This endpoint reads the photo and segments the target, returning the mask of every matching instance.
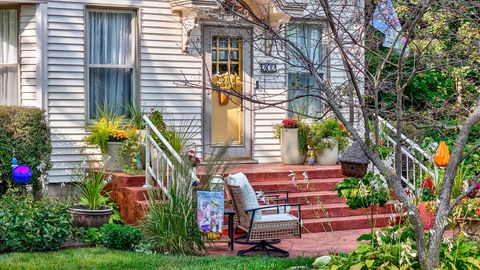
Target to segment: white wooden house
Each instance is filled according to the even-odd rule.
[[[196,138],[196,144],[206,146],[232,137],[237,144],[231,151],[230,156],[262,163],[280,161],[279,141],[272,134],[272,126],[286,117],[286,111],[276,107],[260,108],[247,102],[236,102],[232,99],[226,106],[219,106],[218,95],[209,93],[203,86],[209,86],[212,73],[233,70],[241,72],[244,93],[280,100],[286,99],[292,74],[302,73],[276,56],[285,54],[281,47],[271,45],[261,32],[241,23],[235,24],[236,19],[221,10],[215,0],[0,0],[0,104],[36,106],[46,109],[52,131],[53,167],[49,174],[50,183],[70,181],[71,173],[87,154],[98,155],[98,149],[81,150],[89,121],[95,116],[96,104],[106,101],[113,109],[121,113],[127,101],[147,111],[155,107],[162,109],[168,119],[200,119],[201,131]],[[326,78],[334,85],[342,85],[346,80],[340,57],[335,50],[329,50],[328,31],[321,15],[301,21],[307,11],[317,8],[308,1],[270,0],[245,0],[259,16],[269,20],[276,25],[283,25],[298,40],[305,40],[305,33],[324,47],[311,53],[320,60],[319,67]],[[353,14],[344,10],[342,16],[348,21]],[[335,1],[331,2],[354,2],[360,5],[362,1]],[[361,6],[352,3],[355,9],[362,10]],[[304,74],[300,78],[309,81],[308,75]]]

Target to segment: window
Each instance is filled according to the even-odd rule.
[[[18,45],[17,22],[17,9],[0,9],[0,105],[17,105],[18,95]]]
[[[290,55],[288,69],[288,99],[293,101],[288,102],[289,116],[293,115],[292,111],[301,113],[312,116],[316,116],[320,114],[321,108],[321,99],[309,96],[296,99],[293,98],[301,96],[319,94],[319,88],[312,73],[305,69],[295,55]],[[288,39],[301,49],[302,51],[315,66],[318,73],[322,76],[325,64],[323,44],[322,43],[322,27],[320,24],[304,23],[290,23],[287,28]]]
[[[116,115],[128,115],[128,107],[134,105],[135,95],[135,42],[134,11],[88,10],[87,37],[88,54],[87,56],[88,82],[88,118],[93,119],[97,118],[100,109],[107,105],[108,111]]]

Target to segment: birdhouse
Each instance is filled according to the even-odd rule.
[[[341,163],[342,173],[347,176],[353,177],[357,177],[362,178],[366,173],[368,168],[369,160],[363,151],[361,144],[356,140],[345,152],[338,161]]]

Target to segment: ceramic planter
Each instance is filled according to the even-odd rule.
[[[326,141],[328,141],[334,144],[331,148],[325,148],[321,150],[317,151],[317,163],[322,166],[336,165],[338,158],[338,140],[335,138],[326,138],[321,140]]]
[[[74,205],[69,209],[73,219],[73,224],[78,227],[88,228],[92,227],[99,228],[105,224],[107,224],[113,211],[112,207],[108,206],[102,206],[96,210],[90,210],[87,206],[83,205]]]
[[[104,168],[108,171],[121,171],[122,169],[123,161],[122,163],[121,148],[122,142],[108,142],[107,149],[107,155],[111,158],[106,163]]]
[[[281,150],[281,156],[283,164],[304,164],[306,158],[306,154],[301,154],[298,148],[298,128],[282,128],[280,136]]]

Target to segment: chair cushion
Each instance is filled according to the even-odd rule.
[[[254,190],[250,184],[247,178],[242,172],[228,176],[228,184],[240,186],[241,191],[242,189],[243,198],[245,205],[246,209],[251,209],[260,207],[259,203],[258,202],[256,194]],[[254,221],[260,221],[262,217],[262,211],[255,211]],[[253,214],[249,212],[250,216]]]
[[[272,222],[289,221],[293,221],[298,220],[298,218],[292,215],[288,214],[280,213],[282,214],[275,214],[267,215],[263,215],[260,221],[261,222]]]

